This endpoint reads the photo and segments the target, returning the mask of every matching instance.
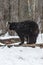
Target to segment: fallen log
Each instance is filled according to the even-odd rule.
[[[4,44],[9,44],[16,43],[21,40],[18,38],[10,38],[8,39],[0,39],[0,42]]]
[[[10,38],[8,39],[0,39],[0,44],[1,42],[0,47],[3,46],[8,46],[9,48],[13,46],[16,47],[38,47],[43,48],[43,43],[38,43],[40,44],[36,43],[38,44],[26,44],[18,45],[20,44],[16,45],[15,44],[17,42],[21,40],[18,38]],[[14,44],[13,44],[13,43],[14,43]]]
[[[24,44],[22,45],[20,46],[22,47],[34,47],[32,48],[37,47],[43,48],[43,44]],[[19,47],[20,45],[14,45],[15,47]]]
[[[0,44],[0,47],[5,46],[9,47],[9,48],[13,46],[16,47],[34,47],[32,48],[38,47],[43,48],[43,44],[24,44],[20,45],[10,44],[2,44],[4,45]]]

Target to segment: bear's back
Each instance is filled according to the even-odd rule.
[[[23,30],[24,29],[33,29],[37,27],[38,29],[38,26],[36,22],[32,21],[27,20],[29,21],[19,22],[17,24],[17,29]]]

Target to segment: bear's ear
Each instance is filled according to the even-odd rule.
[[[11,22],[8,22],[8,24],[11,24]]]

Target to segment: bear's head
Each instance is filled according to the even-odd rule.
[[[14,22],[8,22],[9,28],[11,30],[15,30],[16,28],[16,23]]]

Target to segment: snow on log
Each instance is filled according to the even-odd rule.
[[[19,37],[13,36],[9,36],[11,37],[0,37],[0,46],[8,46],[9,48],[13,46],[16,47],[39,47],[43,48],[43,43],[31,44],[25,44],[19,45],[20,40]],[[18,43],[17,45],[15,44]]]

